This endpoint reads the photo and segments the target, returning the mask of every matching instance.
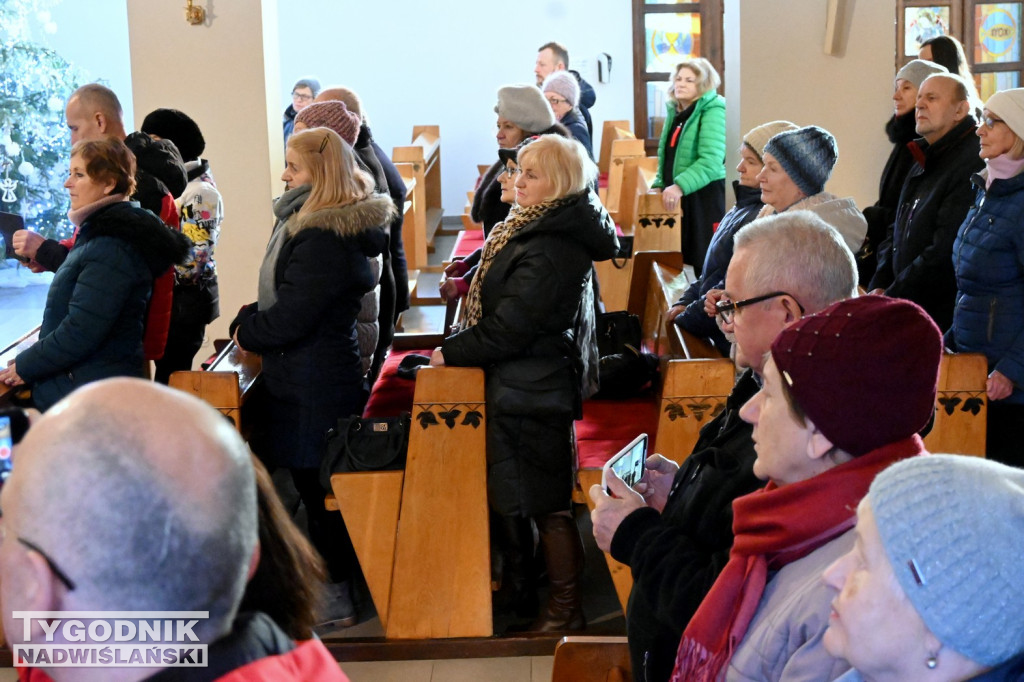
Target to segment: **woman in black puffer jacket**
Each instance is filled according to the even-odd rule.
[[[595,195],[588,188],[597,170],[578,141],[546,134],[517,152],[516,204],[505,221],[495,225],[484,246],[480,266],[467,295],[462,330],[446,339],[432,357],[432,365],[477,366],[486,370],[488,497],[492,510],[507,517],[532,518],[537,524],[550,582],[548,606],[530,629],[541,631],[584,629],[579,587],[582,565],[582,543],[570,510],[573,479],[573,419],[581,414],[584,357],[593,356],[593,338],[585,331],[593,327],[593,304],[585,298],[591,284],[592,261],[608,260],[618,249],[613,222]]]

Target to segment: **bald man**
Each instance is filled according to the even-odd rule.
[[[16,464],[0,495],[3,516],[0,528],[0,605],[5,633],[11,645],[47,643],[44,621],[30,620],[27,636],[23,619],[14,617],[14,611],[208,611],[191,630],[201,644],[209,644],[207,668],[191,670],[189,680],[295,679],[346,680],[322,644],[315,639],[296,646],[262,613],[236,614],[245,586],[259,559],[255,476],[247,447],[229,421],[212,408],[192,396],[143,380],[118,378],[94,383],[73,393],[36,422],[15,450]],[[55,680],[138,680],[154,675],[155,668],[73,668],[40,666]],[[79,646],[59,627],[50,641],[59,646]],[[154,679],[173,679],[173,669]]]

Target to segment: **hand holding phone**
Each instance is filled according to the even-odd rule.
[[[648,434],[641,434],[615,455],[604,465],[602,473],[602,486],[608,494],[613,495],[608,483],[608,472],[613,471],[627,486],[632,487],[640,481],[644,474],[644,466],[647,455]]]

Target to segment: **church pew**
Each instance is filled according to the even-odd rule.
[[[407,259],[407,266],[410,271],[419,270],[426,267],[428,250],[426,238],[426,203],[424,195],[422,174],[417,174],[414,163],[401,163],[396,162],[395,166],[407,188],[406,200],[403,215],[403,224],[402,231],[403,245]]]
[[[335,474],[331,480],[338,507],[344,518],[388,639],[418,639],[492,636],[492,627],[488,517],[486,491],[484,378],[480,368],[421,368],[416,381],[406,471]]]
[[[612,146],[613,141],[621,139],[636,139],[631,129],[629,120],[609,120],[603,122],[602,131],[602,140],[598,160],[598,165],[599,173],[603,175],[608,174],[611,162]]]
[[[599,450],[580,445],[581,458],[577,478],[584,502],[592,509],[593,503],[589,496],[590,486],[600,483],[602,464],[639,433],[648,428],[652,453],[660,453],[680,464],[690,454],[702,427],[723,409],[735,379],[735,371],[732,361],[721,356],[714,347],[665,320],[664,314],[691,281],[684,273],[680,253],[676,252],[639,252],[634,254],[627,310],[640,316],[644,351],[658,353],[661,359],[661,385],[650,399],[654,428],[639,426],[640,419],[629,419],[627,410],[641,409],[631,400],[628,407],[619,406],[620,401],[590,400],[583,411],[601,402],[601,412],[618,422],[601,428],[614,431],[618,439],[602,442]],[[632,585],[629,568],[605,554],[610,574],[624,611]]]
[[[207,370],[174,372],[170,375],[168,383],[170,387],[190,393],[210,404],[222,413],[231,418],[237,428],[241,429],[241,409],[261,370],[263,360],[259,354],[243,352],[232,340],[221,351],[211,364]]]
[[[433,125],[413,126],[412,143],[406,146],[398,146],[393,148],[392,160],[395,164],[408,163],[412,165],[412,174],[416,179],[416,187],[413,191],[416,197],[418,214],[416,223],[417,233],[415,237],[417,244],[422,241],[424,251],[417,250],[415,267],[421,269],[426,266],[426,251],[432,249],[434,236],[439,228],[443,215],[441,185],[441,142],[439,126]],[[423,260],[418,260],[422,254]]]
[[[986,431],[987,409],[986,384],[988,371],[986,357],[981,354],[972,353],[950,354],[944,353],[941,359],[936,409],[933,427],[924,440],[927,449],[934,453],[974,455],[984,457],[986,450]]]
[[[633,139],[620,139],[612,141],[608,175],[608,183],[604,195],[600,197],[606,208],[615,220],[619,211],[619,203],[622,196],[622,182],[624,174],[624,165],[627,158],[644,158],[646,154],[643,140]]]
[[[627,638],[620,637],[567,636],[562,638],[555,647],[551,682],[627,682],[632,679],[630,658]]]
[[[36,327],[9,344],[0,351],[0,367],[7,367],[16,357],[20,353],[36,342],[39,337],[40,327]],[[0,406],[8,406],[13,399],[23,397],[27,398],[28,390],[25,386],[12,387],[5,384],[0,384]]]

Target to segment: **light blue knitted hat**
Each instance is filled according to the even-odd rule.
[[[901,587],[931,631],[946,646],[983,665],[996,666],[1024,649],[1024,471],[975,457],[959,455],[923,455],[894,464],[876,477],[867,496],[889,559]]]
[[[805,195],[812,196],[823,191],[825,184],[830,176],[838,158],[838,149],[835,139],[827,130],[813,125],[794,130],[790,130],[779,133],[770,139],[764,149],[764,154],[771,154],[783,168],[789,177]]]

